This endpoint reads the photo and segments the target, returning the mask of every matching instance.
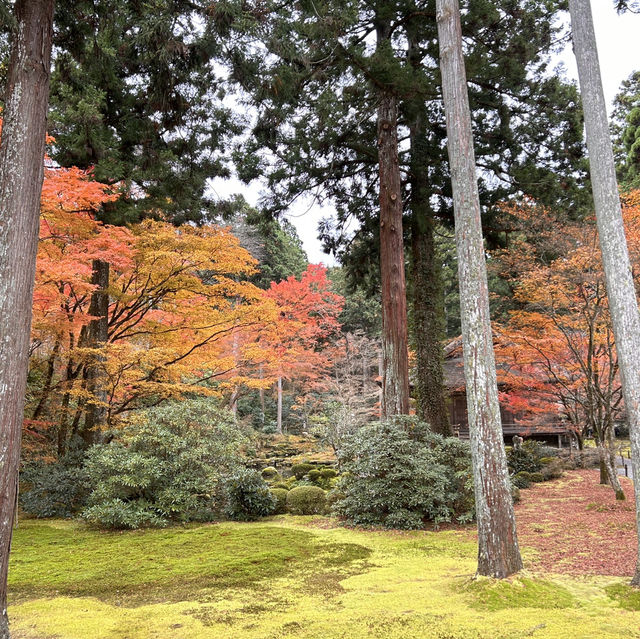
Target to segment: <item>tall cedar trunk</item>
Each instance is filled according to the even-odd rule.
[[[629,422],[634,479],[640,476],[640,319],[625,235],[615,170],[615,166],[600,72],[591,8],[589,0],[569,0],[573,38],[583,104],[592,184],[599,238],[611,315],[621,376],[624,399]],[[640,552],[640,488],[635,493],[636,519],[638,534],[638,548]],[[640,587],[640,563],[638,563],[631,583]]]
[[[109,279],[109,263],[101,260],[94,260],[92,264],[92,283],[97,287],[92,294],[89,310],[89,314],[95,318],[89,323],[87,331],[87,345],[95,351],[86,369],[86,381],[87,389],[91,396],[95,398],[95,402],[88,402],[85,415],[85,427],[81,434],[86,444],[90,445],[99,442],[100,433],[106,422],[107,408],[107,394],[104,370],[104,358],[100,351],[108,341],[108,319],[109,297],[108,293]]]
[[[453,193],[457,250],[458,254],[463,345],[468,412],[475,490],[478,537],[478,574],[502,578],[521,570],[522,564],[517,539],[515,519],[501,425],[489,308],[489,302],[472,131],[463,55],[458,0],[437,0],[437,19],[440,49],[443,98],[447,126],[448,148]]]
[[[16,500],[24,397],[26,383],[41,192],[49,84],[53,10],[54,0],[16,0],[14,7],[16,22],[12,37],[2,135],[0,143],[0,462],[0,639],[9,638],[6,604],[7,570]]]
[[[439,263],[435,252],[434,229],[434,218],[430,200],[431,193],[427,161],[428,154],[426,142],[428,118],[423,94],[417,94],[404,102],[406,117],[409,128],[410,154],[411,263],[411,299],[413,315],[411,327],[416,360],[415,375],[416,412],[420,419],[430,424],[433,431],[446,436],[453,435],[446,403],[444,383],[442,343],[445,335],[443,288]],[[416,30],[411,23],[407,26],[408,47],[407,52],[408,62],[417,70],[421,68],[423,53]]]
[[[382,418],[409,413],[409,384],[408,343],[402,217],[402,199],[397,140],[397,99],[390,91],[381,90],[378,111],[378,152],[380,187],[380,266],[382,301],[383,393]]]

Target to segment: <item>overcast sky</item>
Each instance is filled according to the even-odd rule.
[[[605,95],[610,106],[623,80],[636,70],[640,70],[640,15],[632,14],[617,15],[613,7],[613,0],[592,0],[592,5]],[[328,265],[335,264],[334,260],[322,252],[320,243],[317,239],[317,224],[322,217],[331,216],[331,209],[320,209],[309,202],[300,202],[290,213],[288,217],[296,227],[311,263],[323,262]],[[228,180],[223,183],[219,181],[214,182],[214,188],[221,198],[233,192],[242,192],[250,204],[255,205],[259,198],[261,186],[257,183],[248,187],[235,180]],[[575,61],[570,46],[559,61],[564,66],[567,77],[577,80]]]

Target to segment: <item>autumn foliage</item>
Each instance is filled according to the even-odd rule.
[[[523,423],[544,419],[561,419],[573,429],[580,444],[585,434],[592,433],[603,445],[611,438],[615,423],[623,418],[624,412],[615,346],[594,220],[560,222],[548,211],[530,202],[517,207],[510,207],[506,212],[518,230],[510,239],[509,248],[494,254],[493,259],[503,276],[511,281],[517,306],[505,327],[498,354],[503,370],[503,383],[508,389],[501,398],[514,411],[525,415]],[[632,264],[640,262],[640,191],[625,195],[623,211]],[[640,290],[640,272],[633,272]]]
[[[256,262],[227,228],[212,225],[176,227],[166,222],[151,219],[127,228],[104,225],[95,219],[95,213],[118,196],[111,188],[92,180],[89,172],[51,167],[46,169],[34,301],[30,385],[25,428],[27,446],[45,448],[53,443],[62,454],[74,436],[83,436],[88,408],[99,405],[104,415],[104,426],[114,425],[130,411],[194,393],[213,395],[230,404],[242,389],[272,388],[277,378],[310,382],[323,366],[321,343],[340,327],[337,321],[342,299],[329,291],[325,268],[311,265],[299,281],[292,277],[263,292],[247,280],[256,270]],[[99,292],[92,278],[96,260],[109,264],[107,328],[104,344],[90,340],[90,323],[98,319],[90,312],[92,297]],[[99,394],[88,381],[97,367],[100,381]]]

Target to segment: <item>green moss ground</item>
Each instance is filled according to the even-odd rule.
[[[15,639],[255,639],[357,639],[367,637],[391,639],[514,639],[522,637],[585,638],[640,637],[640,612],[636,594],[615,578],[574,579],[566,577],[524,575],[508,581],[473,580],[476,548],[467,534],[456,531],[403,533],[359,531],[316,526],[311,517],[282,517],[258,523],[210,525],[126,533],[99,533],[75,523],[56,521],[23,521],[15,534],[10,571],[10,613]]]

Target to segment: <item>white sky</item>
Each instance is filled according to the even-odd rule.
[[[592,5],[605,95],[610,106],[622,82],[633,72],[640,69],[640,15],[630,14],[617,15],[613,7],[613,0],[592,0]],[[311,263],[323,262],[328,265],[335,265],[333,258],[323,253],[317,237],[317,224],[323,218],[331,215],[331,208],[321,208],[312,204],[310,199],[298,203],[293,207],[288,216],[297,229]],[[211,186],[221,198],[233,193],[242,193],[251,205],[257,204],[262,186],[257,182],[247,186],[235,179],[214,181]],[[577,81],[575,62],[570,46],[561,57],[561,63],[565,68],[567,77]]]

